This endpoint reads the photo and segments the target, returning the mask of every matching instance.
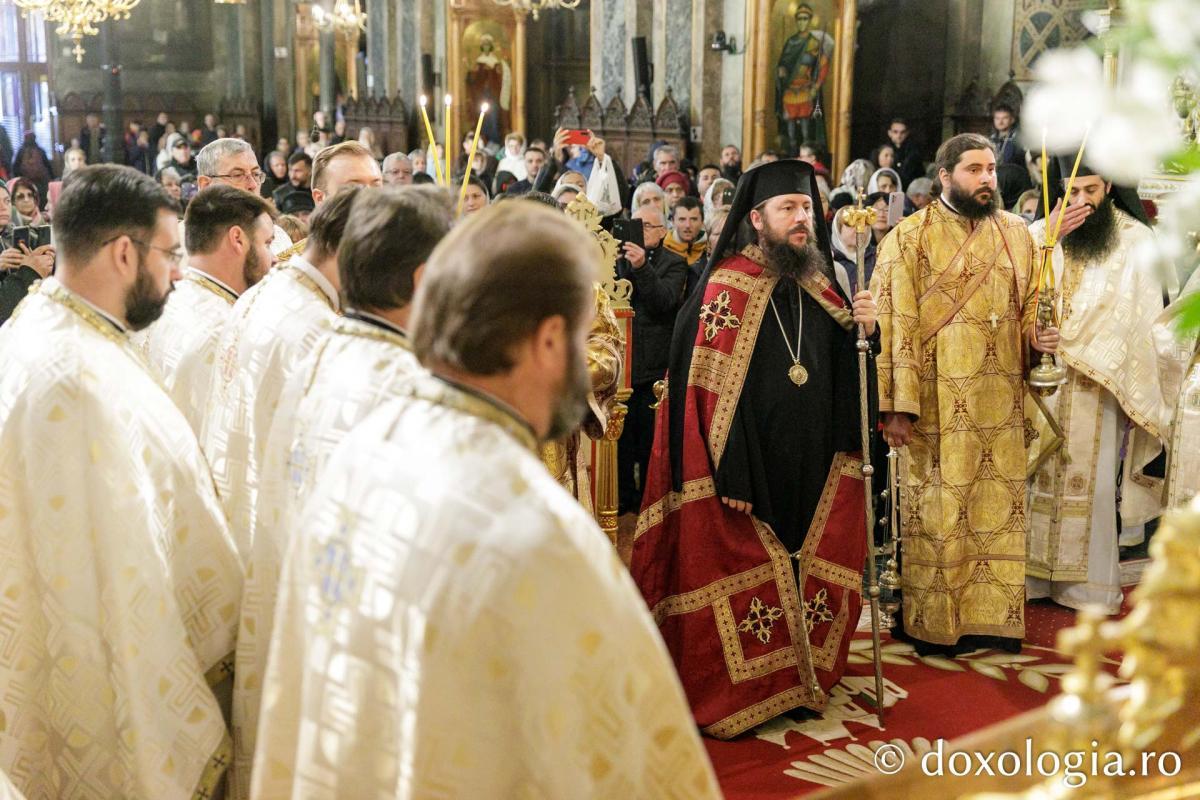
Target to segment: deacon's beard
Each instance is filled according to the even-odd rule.
[[[964,217],[970,220],[981,220],[994,214],[1000,207],[1000,197],[998,189],[989,189],[990,197],[987,201],[981,200],[979,195],[985,190],[980,189],[970,193],[951,180],[948,190],[948,199],[954,210]]]
[[[1118,244],[1118,226],[1113,202],[1110,197],[1105,197],[1081,225],[1062,239],[1063,250],[1066,255],[1087,262],[1104,259]]]
[[[243,266],[243,279],[247,289],[257,284],[265,275],[266,270],[261,270],[261,263],[255,248],[252,245],[248,250],[244,259]]]
[[[586,355],[573,344],[568,355],[570,368],[561,395],[554,410],[548,432],[545,441],[554,441],[571,434],[579,428],[588,410],[588,399],[592,390],[592,385]]]
[[[819,248],[813,243],[813,232],[805,227],[810,240],[803,245],[797,246],[792,244],[787,237],[777,238],[769,229],[763,228],[760,245],[763,251],[768,269],[782,276],[788,276],[798,279],[817,273],[826,274],[829,270]],[[797,231],[793,229],[788,235]]]
[[[125,297],[125,317],[130,330],[139,331],[147,327],[159,318],[164,310],[167,299],[173,287],[160,294],[156,288],[154,281],[144,263],[139,263],[135,281]]]

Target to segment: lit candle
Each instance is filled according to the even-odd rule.
[[[436,150],[436,142],[430,120],[427,111],[427,96],[421,95],[419,99],[419,103],[429,144],[429,151],[427,155],[427,159],[431,159],[435,170],[435,180],[440,184],[442,181],[441,169]]]
[[[1069,204],[1074,181],[1081,163],[1088,136],[1090,132],[1090,125],[1085,133],[1076,157],[1066,189],[1063,204],[1063,212]],[[1063,214],[1060,213],[1051,242],[1052,243],[1057,242],[1059,231],[1061,227]]]
[[[460,193],[458,201],[457,212],[461,217],[464,202],[466,189],[472,172],[473,165],[473,161],[480,136],[483,122],[489,107],[485,101],[481,107],[468,158],[466,167],[460,189]]]
[[[451,96],[448,92],[444,98],[444,133],[443,142],[445,163],[444,178],[444,185],[449,186],[451,178],[451,165],[450,128],[450,124],[452,100]]]

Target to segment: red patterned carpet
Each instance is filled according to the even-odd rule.
[[[955,659],[917,657],[910,645],[884,637],[884,673],[887,698],[886,729],[879,730],[869,702],[858,702],[874,695],[869,633],[860,632],[852,646],[849,668],[823,717],[812,719],[779,718],[734,741],[704,740],[727,800],[780,800],[794,798],[875,772],[871,743],[892,742],[919,755],[931,748],[938,738],[953,739],[1043,705],[1060,691],[1060,676],[1070,669],[1068,661],[1054,649],[1056,632],[1074,624],[1075,613],[1043,599],[1026,604],[1027,639],[1020,655],[984,650]],[[1122,614],[1128,611],[1128,589]]]

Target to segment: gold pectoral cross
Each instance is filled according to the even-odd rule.
[[[990,315],[990,321],[992,329],[996,331],[998,324],[998,317],[997,313],[993,310]]]

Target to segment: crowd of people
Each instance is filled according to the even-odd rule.
[[[786,711],[823,709],[842,672],[861,607],[865,552],[861,431],[879,429],[877,444],[906,449],[902,636],[927,655],[1022,646],[1026,596],[1120,607],[1119,552],[1161,511],[1164,476],[1177,503],[1195,492],[1195,477],[1163,475],[1175,401],[1157,368],[1174,291],[1136,259],[1150,222],[1137,197],[1090,169],[1048,164],[1054,207],[1043,220],[1029,197],[1041,170],[1020,147],[1011,109],[997,109],[995,135],[961,134],[942,143],[928,166],[897,118],[869,159],[854,160],[834,182],[827,154],[805,144],[796,159],[765,151],[744,168],[736,145],[700,166],[662,141],[627,176],[599,137],[558,130],[548,143],[515,134],[460,155],[380,152],[364,130],[351,140],[341,122],[260,154],[209,116],[197,134],[164,118],[126,142],[164,147],[124,166],[93,164],[104,130],[87,123],[71,171],[54,191],[21,176],[0,189],[0,593],[14,622],[13,652],[0,659],[0,769],[30,796],[213,796],[251,797],[496,796],[720,796],[698,732],[727,739]],[[628,572],[591,515],[579,430],[600,437],[622,370],[633,387],[618,454],[619,511],[638,516]],[[598,247],[563,210],[585,196],[620,243],[616,275],[632,285],[631,348],[596,283]],[[1061,448],[1024,402],[1028,365],[1059,356],[1063,383],[1048,406],[1062,425]],[[1042,245],[1052,247],[1056,305],[1047,316],[1040,270]],[[860,199],[877,213],[865,234],[846,221]],[[438,187],[439,163],[459,179]],[[27,240],[49,224],[53,241]]]

